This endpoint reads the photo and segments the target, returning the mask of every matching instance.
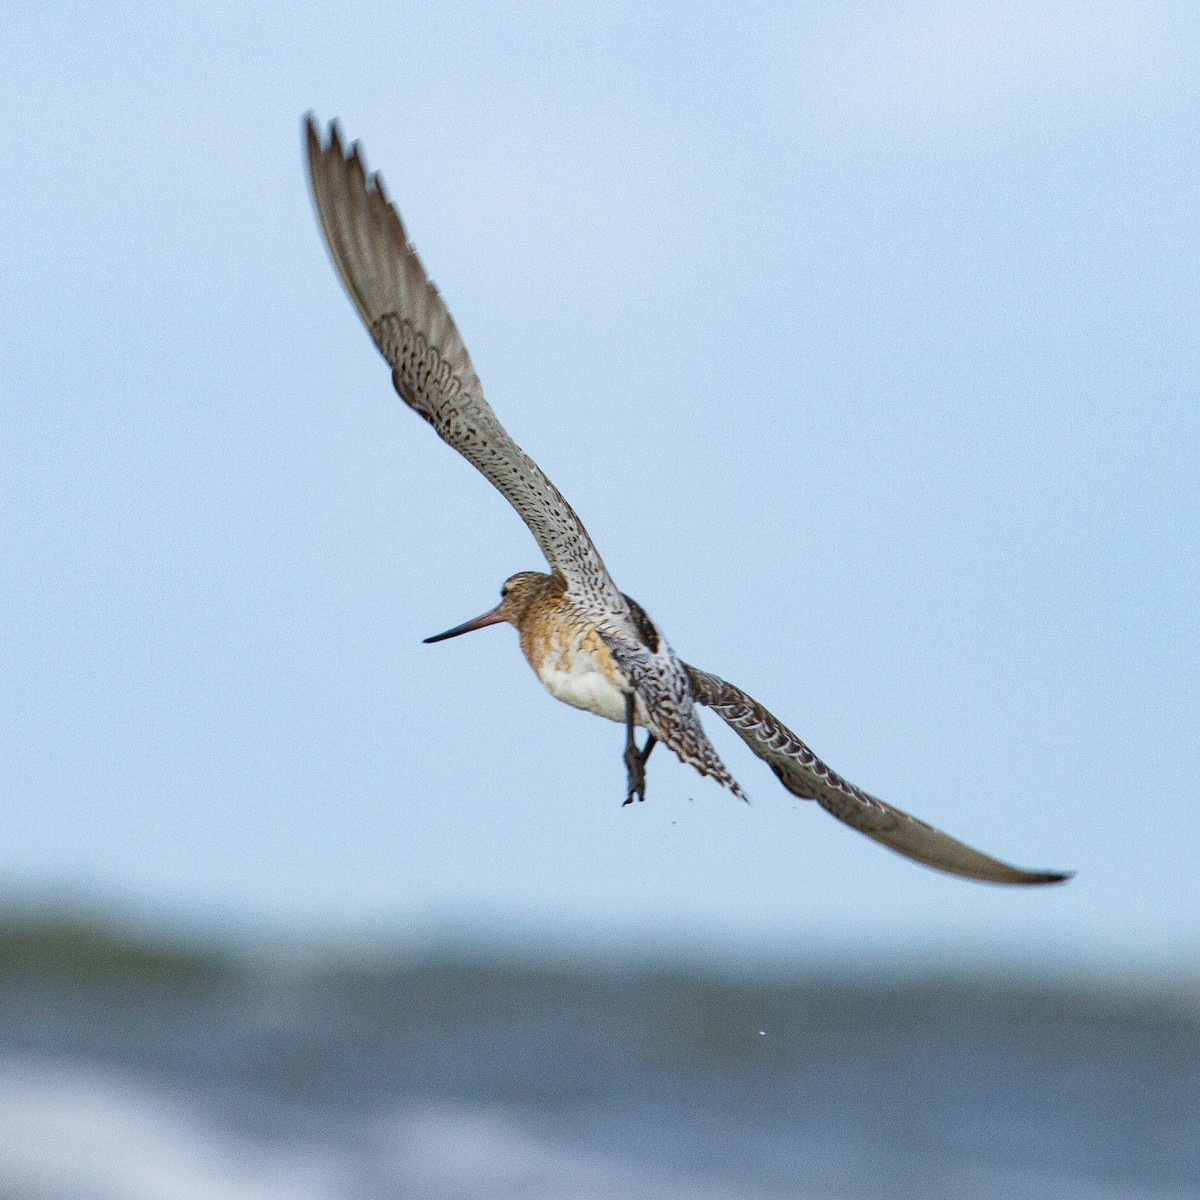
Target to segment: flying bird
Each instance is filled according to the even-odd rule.
[[[317,212],[331,257],[347,293],[391,370],[394,389],[454,449],[468,459],[513,506],[529,528],[551,568],[549,572],[520,571],[502,584],[499,604],[482,615],[426,640],[436,642],[501,622],[516,626],[523,653],[546,688],[560,701],[625,725],[626,804],[645,798],[646,762],[659,741],[683,761],[745,800],[744,793],[705,734],[696,706],[715,711],[794,796],[815,801],[836,818],[901,855],[947,873],[994,883],[1035,884],[1062,882],[1069,873],[1023,870],[989,857],[852,785],[825,765],[796,734],[740,688],[680,660],[649,613],[617,587],[578,516],[546,475],[508,434],[487,402],[456,324],[416,253],[378,174],[368,175],[357,142],[345,151],[336,121],[324,143],[310,113],[306,121],[308,163]],[[640,747],[634,731],[647,730]]]

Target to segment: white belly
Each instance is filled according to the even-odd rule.
[[[626,719],[626,693],[612,682],[599,663],[588,653],[579,648],[564,654],[556,652],[547,654],[537,669],[537,673],[549,692],[558,699],[570,705],[616,722],[624,723]],[[635,719],[637,724],[646,726],[645,711],[639,699]]]

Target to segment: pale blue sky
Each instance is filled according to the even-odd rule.
[[[1200,368],[1200,27],[1191,5],[1029,4],[833,4],[802,18],[763,6],[392,5],[132,7],[6,5],[0,17],[0,90],[8,131],[0,254],[0,597],[0,877],[8,894],[96,896],[128,911],[189,922],[363,932],[455,923],[794,951],[1024,955],[1123,966],[1200,963],[1198,684]],[[541,564],[534,542],[502,500],[398,401],[324,254],[301,167],[300,117],[309,107],[364,141],[462,328],[493,407],[579,510],[620,584],[652,611],[680,653],[751,690],[852,780],[991,852],[1026,866],[1077,868],[1066,889],[1007,891],[944,878],[896,858],[782,792],[768,771],[710,719],[711,733],[755,803],[747,809],[664,754],[651,761],[648,804],[622,811],[621,730],[556,703],[539,688],[506,628],[428,648],[419,639],[490,607],[505,576]]]

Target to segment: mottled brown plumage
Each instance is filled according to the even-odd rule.
[[[767,709],[738,688],[716,676],[685,664],[695,700],[719,714],[759,758],[766,762],[785,787],[799,798],[815,801],[836,818],[888,848],[924,864],[952,874],[988,882],[1026,884],[1059,882],[1069,877],[1065,872],[1025,871],[989,857],[846,781],[817,757],[806,744]]]
[[[488,404],[461,337],[436,287],[429,280],[377,175],[368,177],[356,144],[345,152],[335,123],[325,145],[310,116],[306,128],[309,169],[318,215],[332,259],[350,298],[391,370],[395,390],[448,444],[469,460],[509,501],[525,521],[552,568],[551,573],[521,572],[506,581],[498,607],[427,641],[438,641],[492,624],[509,622],[519,630],[521,649],[546,688],[564,702],[626,725],[625,761],[629,772],[628,801],[644,798],[644,766],[652,747],[660,740],[683,761],[743,797],[742,791],[707,738],[696,711],[697,701],[715,710],[795,795],[816,801],[839,819],[903,855],[944,871],[993,882],[1044,883],[1066,878],[1060,873],[1023,871],[991,859],[857,789],[828,769],[790,730],[738,688],[681,662],[647,612],[617,588],[578,516],[546,476],[507,433]],[[646,743],[640,750],[632,738],[635,724],[649,730]]]

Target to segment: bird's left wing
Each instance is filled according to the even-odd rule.
[[[870,795],[833,772],[786,726],[745,692],[714,675],[684,663],[694,700],[719,714],[757,756],[765,761],[788,790],[800,798],[814,800],[839,820],[894,851],[920,863],[951,874],[993,883],[1020,884],[1056,883],[1069,878],[1071,873],[1023,870],[987,856],[914,817]]]
[[[441,438],[466,458],[504,495],[529,527],[551,566],[562,574],[573,597],[586,606],[590,616],[631,637],[636,635],[626,603],[577,515],[551,481],[507,433],[486,400],[460,334],[438,290],[429,279],[377,174],[367,176],[357,144],[344,152],[336,123],[331,126],[328,145],[324,145],[311,116],[306,119],[307,152],[313,195],[331,257],[347,291],[381,353],[392,368],[393,384],[403,400],[432,425]]]

